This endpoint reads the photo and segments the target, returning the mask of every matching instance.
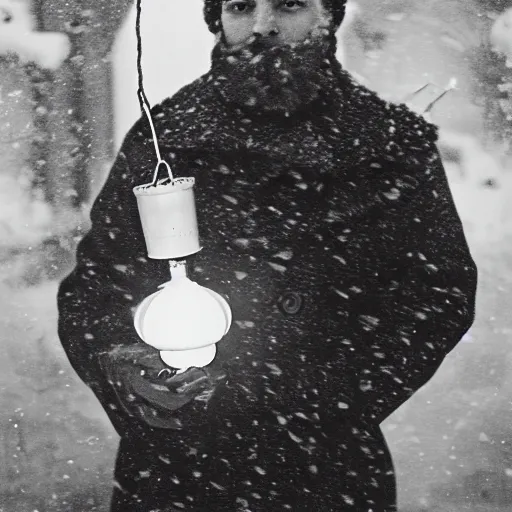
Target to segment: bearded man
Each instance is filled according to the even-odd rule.
[[[194,177],[198,221],[203,249],[187,259],[189,279],[224,295],[233,310],[233,324],[211,365],[170,377],[156,350],[142,343],[133,326],[133,310],[170,276],[167,262],[148,259],[133,187],[151,181],[155,163],[150,127],[143,117],[129,131],[109,176],[91,211],[92,228],[78,246],[76,267],[61,284],[58,297],[60,338],[73,367],[98,398],[121,437],[111,511],[333,511],[396,512],[396,482],[392,458],[379,424],[427,382],[474,322],[477,273],[436,146],[437,128],[401,105],[390,104],[353,80],[336,59],[336,31],[344,16],[345,0],[205,0],[204,15],[209,28],[217,37],[210,71],[152,109],[159,145],[176,176]]]

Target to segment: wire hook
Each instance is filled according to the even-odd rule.
[[[150,126],[157,159],[157,164],[154,173],[152,184],[152,186],[156,186],[157,184],[160,165],[163,164],[166,168],[171,182],[174,182],[172,171],[169,165],[166,161],[162,160],[155,128],[150,111],[150,106],[144,91],[143,82],[142,59],[142,41],[140,29],[141,12],[142,10],[141,6],[142,0],[137,0],[136,7],[136,25],[137,47],[137,60],[138,82],[138,89],[137,94],[142,114],[147,116]]]

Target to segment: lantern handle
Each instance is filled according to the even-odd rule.
[[[169,165],[166,161],[162,160],[158,143],[156,132],[150,111],[149,103],[145,94],[143,85],[142,58],[142,42],[140,30],[141,4],[141,0],[137,0],[136,8],[137,8],[136,24],[137,46],[137,54],[138,86],[138,96],[139,102],[142,112],[146,114],[151,129],[153,142],[155,147],[155,151],[157,158],[157,164],[155,169],[151,186],[155,186],[157,185],[160,166],[162,164],[167,168],[167,172],[170,180],[172,183],[174,180],[172,171]]]

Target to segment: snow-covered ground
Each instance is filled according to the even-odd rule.
[[[2,315],[0,342],[3,352],[0,365],[0,509],[4,512],[63,511],[81,512],[104,509],[109,498],[112,463],[115,456],[116,435],[98,406],[92,394],[78,379],[70,366],[57,338],[55,296],[58,284],[54,281],[44,281],[32,286],[14,285],[11,275],[11,285],[0,283],[0,304]]]

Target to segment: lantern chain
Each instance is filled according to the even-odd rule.
[[[146,114],[151,129],[153,141],[157,158],[157,165],[155,171],[152,185],[155,186],[157,185],[159,169],[161,164],[166,166],[170,180],[173,181],[173,177],[171,169],[166,161],[162,160],[155,129],[150,110],[150,106],[144,91],[143,81],[142,60],[142,41],[140,29],[141,12],[142,10],[141,6],[142,0],[137,0],[136,9],[136,25],[137,47],[137,60],[138,82],[138,91],[137,93],[141,110],[143,115]]]

